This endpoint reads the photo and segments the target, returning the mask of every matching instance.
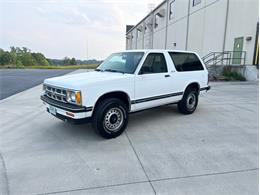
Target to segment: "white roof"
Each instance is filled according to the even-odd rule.
[[[149,52],[175,52],[190,53],[195,53],[196,55],[196,52],[183,50],[178,50],[162,49],[137,49],[133,50],[125,50],[120,52],[146,52],[144,53]]]

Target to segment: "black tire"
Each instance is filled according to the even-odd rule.
[[[108,98],[110,99],[105,99],[99,103],[95,109],[92,123],[93,127],[97,133],[103,137],[108,139],[110,138],[114,138],[120,135],[125,129],[127,125],[128,121],[128,111],[127,107],[124,102],[119,99],[115,98]]]
[[[181,113],[186,114],[191,114],[195,111],[198,104],[198,94],[199,96],[198,90],[188,87],[185,91],[182,99],[178,104],[178,108]]]

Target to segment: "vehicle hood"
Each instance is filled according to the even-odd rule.
[[[122,79],[124,78],[133,76],[134,75],[118,73],[110,72],[102,72],[90,71],[92,72],[87,72],[83,73],[73,74],[57,77],[46,79],[43,84],[48,84],[54,86],[71,89],[81,89],[82,87],[86,87],[86,86],[98,83],[106,82],[114,80]]]

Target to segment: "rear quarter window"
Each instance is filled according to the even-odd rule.
[[[169,54],[174,64],[176,69],[178,72],[191,71],[197,71],[204,70],[204,68],[201,62],[197,56],[198,55],[192,54],[194,53],[189,53],[173,52],[169,52]]]

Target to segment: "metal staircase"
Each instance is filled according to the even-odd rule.
[[[202,59],[205,65],[230,65],[232,64],[245,65],[246,55],[246,51],[226,51],[222,52],[212,52],[203,57]]]

